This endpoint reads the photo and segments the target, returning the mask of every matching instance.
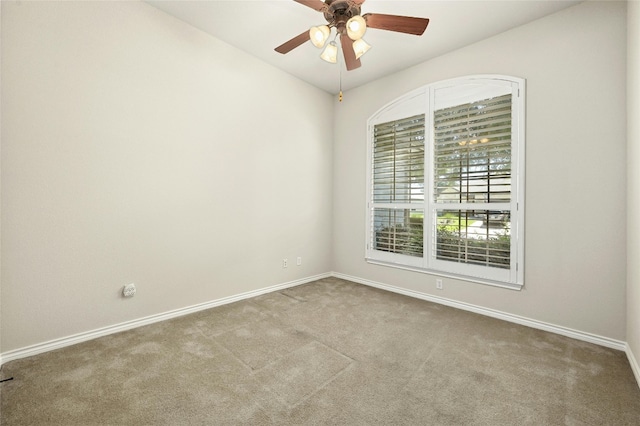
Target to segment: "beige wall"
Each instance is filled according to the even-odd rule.
[[[2,355],[2,281],[1,279],[2,275],[1,258],[2,260],[1,247],[0,250],[0,369],[2,365],[1,353]],[[2,103],[1,98],[2,76],[2,68],[0,65],[0,127],[1,129],[2,117]],[[2,133],[0,130],[0,201],[1,199],[2,188],[1,179],[1,169]],[[2,50],[2,39],[1,35],[2,27],[2,8],[0,4],[0,53]],[[2,223],[1,219],[2,215],[1,202],[0,203],[0,248],[1,246],[1,240],[2,242],[1,233]]]
[[[333,270],[347,275],[479,306],[621,341],[625,340],[626,198],[626,116],[625,95],[626,19],[624,2],[586,2],[345,93],[344,102],[335,109]],[[428,83],[459,76],[482,73],[513,75],[527,79],[525,288],[521,292],[449,279],[444,279],[444,291],[435,290],[435,276],[368,264],[364,258],[366,120],[378,108],[407,92]]]
[[[627,162],[628,178],[628,208],[627,213],[628,227],[627,288],[627,324],[626,339],[629,349],[635,358],[636,366],[640,359],[640,223],[638,219],[640,215],[640,1],[629,1],[628,5],[627,18],[628,29],[627,100],[627,122],[628,158]],[[640,374],[640,371],[636,370],[636,374]]]
[[[332,97],[141,2],[2,2],[2,352],[311,276],[330,271],[332,126]],[[119,296],[123,284],[135,282],[139,293],[130,300]],[[281,268],[284,256],[291,260],[288,269]],[[303,266],[295,266],[295,257],[302,256]]]

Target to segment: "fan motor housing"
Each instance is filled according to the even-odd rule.
[[[343,25],[352,17],[360,14],[361,7],[354,2],[346,0],[326,0],[327,9],[324,13],[324,18],[331,24],[335,24],[337,27],[339,23]]]

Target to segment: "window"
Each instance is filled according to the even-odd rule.
[[[519,289],[523,285],[524,173],[524,83],[522,79],[500,76],[479,76],[446,81],[430,85],[408,94],[379,110],[369,119],[368,164],[367,246],[366,259],[371,262]]]

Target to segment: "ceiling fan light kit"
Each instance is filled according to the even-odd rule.
[[[363,17],[359,15],[355,15],[348,20],[346,27],[347,33],[350,38],[355,41],[361,39],[364,35],[366,31],[366,23]]]
[[[322,48],[330,35],[330,28],[326,25],[316,26],[312,27],[309,31],[309,36],[312,43],[318,48]]]
[[[334,40],[339,36],[345,62],[346,69],[350,71],[361,67],[360,57],[371,48],[362,38],[368,28],[378,29],[409,34],[422,35],[426,29],[430,19],[393,15],[368,13],[361,16],[361,6],[365,0],[293,0],[299,3],[322,13],[327,21],[326,25],[315,26],[275,48],[278,53],[285,54],[309,40],[318,48],[322,48],[331,35],[331,28],[336,28],[336,35]],[[331,63],[337,63],[337,45],[335,41],[331,41],[320,56],[324,60]]]
[[[353,48],[356,58],[357,59],[358,59],[372,47],[361,38],[353,42]]]
[[[337,55],[338,51],[336,42],[335,41],[331,41],[327,46],[320,56],[325,61],[333,64],[337,63]]]

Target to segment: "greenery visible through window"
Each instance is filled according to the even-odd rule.
[[[522,229],[523,213],[518,209],[523,199],[522,189],[517,183],[523,166],[521,156],[523,140],[522,123],[523,100],[521,96],[523,81],[515,79],[469,78],[432,85],[412,93],[382,109],[370,119],[369,172],[370,183],[367,255],[367,260],[424,270],[477,278],[483,281],[506,283],[515,288],[521,286],[522,234],[514,231]]]

